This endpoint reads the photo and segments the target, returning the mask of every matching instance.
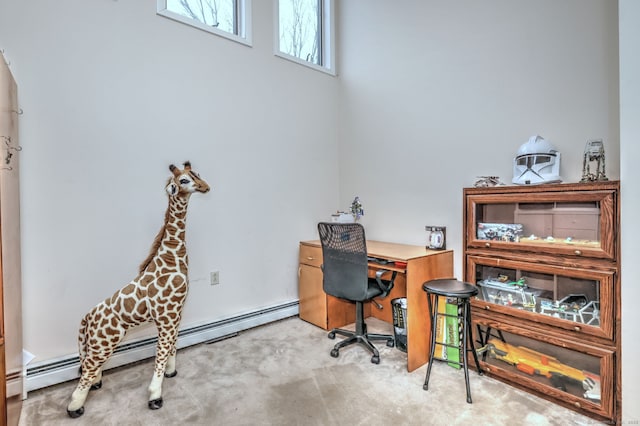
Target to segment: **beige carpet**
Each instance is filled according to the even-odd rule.
[[[327,338],[326,332],[294,317],[244,332],[236,337],[210,344],[203,344],[180,350],[177,361],[178,376],[164,381],[164,407],[154,411],[147,408],[147,389],[153,370],[153,362],[149,360],[105,372],[102,389],[91,392],[85,406],[85,414],[76,420],[67,417],[66,406],[77,381],[69,382],[32,392],[24,403],[20,425],[210,425],[517,425],[594,425],[596,421],[472,371],[470,379],[473,404],[466,404],[464,373],[438,361],[433,367],[428,392],[422,389],[426,365],[411,373],[406,372],[406,354],[379,343],[381,363],[374,366],[364,348],[353,346],[343,349],[338,359],[330,357],[329,352],[335,342]],[[368,319],[369,331],[392,333],[392,326],[374,319]]]

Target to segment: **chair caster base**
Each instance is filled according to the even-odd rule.
[[[339,351],[335,349],[332,349],[330,353],[331,357],[338,358],[339,354]]]

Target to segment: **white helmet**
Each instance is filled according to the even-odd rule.
[[[512,183],[520,185],[529,185],[547,183],[556,183],[562,181],[559,174],[560,162],[561,155],[551,144],[539,135],[529,137],[531,138],[520,147],[514,160],[513,167],[513,178]]]

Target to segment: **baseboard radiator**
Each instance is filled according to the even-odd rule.
[[[282,304],[198,326],[180,330],[177,343],[178,349],[202,343],[218,340],[235,335],[240,332],[258,326],[293,316],[298,315],[298,300]],[[25,391],[27,392],[79,378],[79,357],[75,355],[48,361],[28,367],[26,372]],[[157,337],[152,337],[123,343],[118,347],[111,358],[104,366],[104,370],[118,367],[155,356]]]

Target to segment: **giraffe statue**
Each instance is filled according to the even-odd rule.
[[[99,389],[102,384],[102,368],[123,338],[128,329],[146,322],[153,322],[156,326],[158,335],[154,374],[148,388],[149,394],[148,405],[150,409],[162,408],[162,383],[164,377],[176,376],[176,343],[183,306],[188,290],[188,261],[185,240],[186,217],[189,198],[193,192],[208,193],[210,186],[192,170],[190,162],[185,162],[183,171],[171,164],[169,168],[172,174],[165,186],[169,201],[163,225],[155,239],[147,259],[140,265],[139,274],[131,282],[97,305],[81,320],[78,339],[81,375],[79,383],[72,394],[67,410],[69,417],[76,418],[84,414],[84,404],[90,390]]]

